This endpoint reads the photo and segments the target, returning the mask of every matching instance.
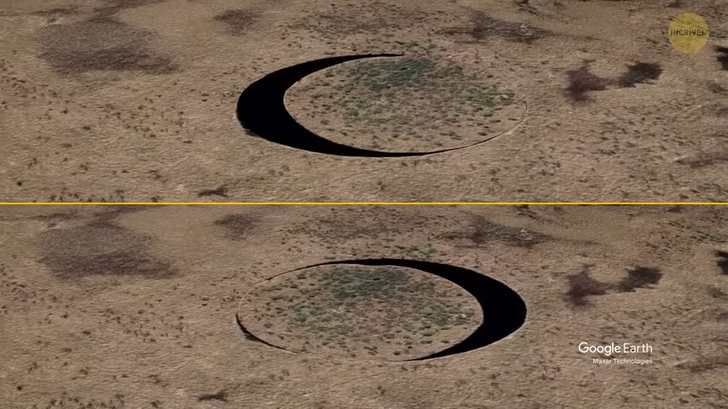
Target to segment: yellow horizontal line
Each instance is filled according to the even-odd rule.
[[[93,206],[106,205],[130,205],[163,206],[178,205],[228,206],[232,205],[239,206],[281,205],[292,206],[300,205],[309,206],[360,206],[365,205],[392,206],[417,205],[421,206],[466,205],[505,205],[509,206],[524,205],[532,205],[536,206],[543,205],[559,206],[566,205],[617,205],[628,206],[645,205],[654,206],[717,205],[728,205],[728,202],[0,202],[0,206],[31,206],[48,205],[53,206],[74,205],[89,205]]]

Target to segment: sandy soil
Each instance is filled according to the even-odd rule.
[[[619,408],[721,408],[728,404],[728,263],[715,251],[728,251],[728,209],[715,207],[252,207],[24,207],[0,208],[0,408],[209,408],[222,407],[352,409]],[[354,358],[289,353],[246,339],[234,320],[244,298],[266,278],[315,263],[366,257],[391,257],[430,260],[470,268],[507,284],[524,298],[530,310],[525,325],[510,337],[475,352],[422,362],[376,362],[361,356]],[[597,355],[577,351],[580,342],[650,344],[653,352],[632,354],[628,358],[651,359],[652,364],[594,364]],[[653,269],[651,283],[630,281],[638,268]]]
[[[504,1],[370,2],[187,0],[4,0],[0,6],[0,145],[0,199],[31,201],[324,200],[367,201],[414,200],[725,201],[728,197],[726,140],[728,80],[715,46],[728,46],[728,5],[720,0],[597,1],[557,0]],[[499,127],[521,118],[526,121],[511,133],[477,147],[419,159],[363,159],[334,157],[298,151],[246,135],[235,119],[235,100],[249,83],[274,70],[312,59],[363,52],[405,52],[408,57],[427,58],[439,67],[457,67],[463,73],[376,100],[356,81],[326,90],[327,98],[349,105],[312,104],[319,89],[304,90],[303,82],[288,97],[289,108],[304,124],[333,139],[356,145],[403,149],[458,145],[495,132],[484,118],[474,118],[468,104],[447,105],[468,94],[452,93],[454,85],[471,82],[512,92],[515,108],[525,101],[529,107],[503,116]],[[667,41],[669,19],[682,12],[696,12],[710,24],[711,40],[699,54],[679,54]],[[620,80],[637,62],[659,65],[660,78],[631,86],[620,85]],[[604,90],[578,94],[587,101],[574,102],[568,92],[595,86]],[[354,119],[351,107],[373,119],[368,124]],[[380,117],[395,110],[400,115]]]

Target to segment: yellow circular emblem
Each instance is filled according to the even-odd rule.
[[[709,29],[707,24],[701,16],[693,13],[684,13],[675,17],[670,23],[668,34],[670,42],[675,49],[683,53],[695,53],[699,51],[706,45],[709,35]]]

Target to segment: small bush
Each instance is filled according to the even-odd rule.
[[[586,61],[581,67],[575,70],[566,71],[569,81],[569,85],[566,90],[569,97],[576,102],[584,102],[589,100],[587,93],[593,91],[601,91],[607,89],[611,82],[609,79],[600,77],[590,72],[588,63]]]
[[[719,259],[718,258],[717,264],[721,269],[722,274],[727,275],[728,275],[728,252],[722,251],[716,251],[715,254]]]
[[[250,216],[242,214],[228,214],[220,219],[216,220],[214,224],[226,228],[230,238],[234,240],[240,240],[248,238],[248,232],[254,227],[254,220]]]
[[[522,24],[500,20],[491,17],[480,11],[472,12],[470,21],[472,27],[468,32],[474,39],[479,40],[484,39],[490,36],[495,36],[512,41],[526,43],[530,43],[535,40],[543,38],[551,34],[545,30],[534,28],[525,28]]]
[[[628,271],[628,275],[619,282],[618,289],[622,292],[631,292],[638,288],[644,288],[650,285],[657,284],[662,277],[662,273],[660,273],[658,269],[652,268],[639,267]]]
[[[724,366],[728,366],[728,356],[725,355],[721,356],[701,357],[697,359],[692,361],[679,364],[678,367],[685,369],[687,369],[691,372],[697,373],[698,372],[703,372],[718,368]]]
[[[569,287],[569,289],[566,295],[569,301],[576,306],[584,306],[588,305],[587,297],[591,296],[604,295],[609,288],[609,285],[601,282],[590,277],[587,270],[583,270],[577,274],[567,276]]]
[[[646,63],[639,62],[633,65],[628,65],[628,71],[621,76],[618,80],[619,87],[633,87],[639,83],[646,83],[652,80],[657,80],[663,71],[658,64]]]
[[[256,15],[246,10],[233,9],[226,11],[218,15],[213,19],[227,24],[230,31],[233,35],[241,35],[247,32],[257,19]]]
[[[717,58],[718,62],[720,62],[723,70],[728,70],[728,47],[723,47],[719,46],[715,48],[715,51],[719,54]]]

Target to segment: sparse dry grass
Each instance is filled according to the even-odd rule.
[[[209,228],[212,221],[250,210],[218,207],[161,207],[130,214],[134,207],[105,208],[51,206],[47,209],[2,207],[0,237],[6,238],[0,260],[0,322],[12,330],[0,349],[9,382],[0,383],[0,396],[14,396],[9,408],[155,408],[213,405],[243,406],[252,401],[262,409],[291,406],[331,408],[351,407],[352,397],[362,409],[379,409],[386,398],[398,406],[445,409],[476,408],[485,401],[493,406],[536,407],[536,398],[545,406],[572,409],[599,406],[589,390],[612,386],[632,401],[649,408],[682,400],[691,408],[721,407],[719,384],[726,364],[721,346],[726,322],[725,280],[715,270],[715,254],[703,252],[708,239],[726,243],[723,207],[686,206],[679,212],[655,208],[612,206],[504,208],[482,206],[475,208],[405,206],[369,208],[259,207],[273,217],[260,217],[245,241],[229,242],[226,229]],[[258,279],[326,260],[330,254],[347,259],[364,251],[386,254],[396,246],[414,246],[426,240],[441,249],[433,261],[472,267],[519,291],[529,307],[528,321],[521,330],[491,346],[462,355],[422,362],[380,362],[384,360],[402,360],[455,344],[469,324],[445,330],[441,323],[457,323],[458,314],[469,307],[459,289],[418,282],[420,274],[399,274],[373,268],[364,273],[309,269],[281,275],[260,287]],[[80,280],[62,279],[36,261],[51,236],[45,236],[53,222],[56,229],[95,236],[79,244],[67,233],[66,247],[108,255],[150,236],[144,243],[147,253],[172,260],[179,273],[162,282],[141,274],[122,277],[102,274]],[[488,248],[459,246],[443,237],[476,213],[496,225],[527,226],[552,238],[529,250],[494,244]],[[575,348],[579,341],[649,342],[655,348],[650,366],[597,367]],[[670,268],[670,281],[662,290],[619,293],[616,284],[637,255],[643,264]],[[351,237],[353,228],[329,242],[315,241],[311,231],[289,232],[293,224],[335,232],[325,221],[338,220],[341,227],[359,220],[358,227],[387,226],[387,231]],[[247,339],[234,324],[236,314],[267,340],[304,347],[311,353],[292,354]],[[589,303],[591,308],[571,308],[564,271],[586,272],[571,278],[576,303]],[[590,379],[583,373],[615,370],[631,376]],[[631,375],[652,372],[651,395]],[[484,379],[491,388],[474,388],[466,400],[454,399]],[[575,386],[550,393],[555,383]],[[504,311],[485,311],[484,329],[490,316]],[[339,254],[328,247],[337,240]],[[403,328],[399,322],[410,322],[412,329]],[[73,218],[61,216],[76,208]],[[696,395],[678,393],[676,387]]]
[[[477,303],[461,289],[450,285],[447,281],[397,267],[362,267],[327,266],[291,273],[259,288],[246,310],[248,331],[255,327],[257,337],[293,351],[356,357],[361,355],[393,360],[421,356],[438,350],[463,338],[478,322]]]
[[[315,221],[293,226],[289,229],[290,233],[307,235],[308,239],[323,243],[328,246],[334,246],[364,238],[385,238],[396,233],[396,229],[389,221],[392,216],[401,214],[395,209],[385,206],[367,206],[355,208],[332,208],[330,214]],[[427,218],[421,215],[408,215],[406,221],[414,227],[421,227],[428,222]]]
[[[691,372],[696,373],[710,371],[717,368],[722,367],[728,366],[728,355],[719,355],[717,356],[706,356],[702,357],[679,364],[678,367],[690,370]]]
[[[242,214],[229,214],[216,221],[215,224],[225,228],[230,238],[236,240],[242,240],[249,237],[249,233],[254,224],[254,219],[250,216]]]
[[[481,11],[474,11],[470,20],[472,26],[469,33],[474,39],[479,40],[485,39],[492,36],[503,38],[512,41],[530,43],[536,40],[551,35],[548,31],[540,29],[527,27],[522,24],[504,21],[493,18]]]
[[[411,52],[412,56],[359,61],[335,67],[291,94],[306,106],[304,124],[310,118],[315,118],[325,134],[335,132],[329,124],[337,124],[338,131],[332,138],[346,141],[351,145],[372,149],[386,150],[417,151],[462,145],[485,139],[499,130],[499,124],[510,118],[520,108],[514,107],[504,110],[514,102],[514,93],[491,78],[482,78],[466,72],[462,66],[439,55],[434,44],[428,43],[403,43]]]
[[[357,35],[378,35],[384,32],[400,30],[406,28],[407,24],[421,22],[427,17],[427,13],[407,7],[379,1],[357,4],[343,4],[331,3],[329,9],[319,10],[290,23],[289,28],[293,30],[306,30],[329,41],[340,41],[344,38]]]
[[[169,264],[156,258],[149,254],[149,238],[116,225],[111,222],[98,220],[93,223],[69,228],[55,228],[47,230],[41,235],[41,255],[40,262],[46,265],[55,276],[65,279],[74,279],[90,276],[108,275],[112,276],[131,275],[138,275],[150,278],[164,278],[175,274]]]
[[[167,0],[104,0],[105,5],[101,7],[96,9],[99,16],[110,16],[114,15],[123,10],[136,8],[163,2]]]
[[[249,10],[237,9],[231,9],[224,12],[216,16],[215,15],[215,20],[225,23],[232,34],[236,36],[243,35],[248,32],[257,20],[257,15]]]
[[[718,288],[711,286],[707,289],[708,294],[713,298],[720,299],[728,299],[728,293],[725,292]]]
[[[696,63],[694,74],[685,66],[670,65],[670,86],[658,80],[648,87],[628,87],[587,107],[563,107],[564,92],[552,86],[565,78],[564,67],[577,68],[582,58],[600,58],[605,72],[638,58],[650,63],[662,63],[664,44],[650,48],[644,26],[636,27],[635,48],[610,46],[611,30],[623,23],[620,5],[600,2],[604,18],[590,20],[595,30],[587,35],[586,20],[568,18],[580,5],[569,1],[560,9],[550,2],[479,4],[480,13],[456,3],[323,3],[309,9],[298,3],[261,3],[221,7],[208,14],[191,11],[201,2],[101,1],[72,8],[72,3],[22,5],[1,12],[9,21],[1,35],[9,40],[0,62],[0,109],[4,119],[6,181],[0,184],[4,197],[27,201],[120,201],[205,200],[221,196],[199,196],[201,190],[227,186],[229,199],[336,200],[444,200],[573,200],[575,195],[587,200],[724,200],[728,192],[723,174],[707,167],[663,171],[664,159],[721,143],[715,137],[716,118],[690,112],[679,89],[680,78],[691,78],[701,85],[721,70],[715,59]],[[445,155],[398,162],[370,160],[350,167],[335,159],[293,151],[289,171],[281,176],[274,159],[280,148],[246,136],[243,130],[228,126],[235,99],[244,86],[269,71],[324,56],[370,52],[405,52],[407,59],[457,64],[478,85],[504,92],[516,90],[515,101],[533,101],[532,113],[551,111],[505,137],[461,152],[462,160],[447,160]],[[335,142],[386,150],[415,151],[465,146],[501,134],[525,116],[519,102],[488,116],[473,114],[480,97],[435,87],[388,99],[373,100],[348,94],[349,107],[336,104],[346,84],[331,76],[331,86],[314,99],[314,91],[285,102],[306,127]],[[722,90],[691,88],[707,107],[719,107]],[[720,7],[694,4],[713,21],[722,21]],[[35,26],[19,35],[12,32],[24,17]],[[219,166],[233,166],[244,171],[218,178]],[[225,20],[248,31],[228,42],[232,27]],[[690,131],[702,137],[698,147],[682,138]],[[244,167],[254,159],[271,165],[266,169]],[[179,30],[182,16],[199,30]],[[136,157],[146,157],[151,169],[138,169]],[[28,133],[37,137],[38,148],[25,146]],[[606,191],[598,187],[603,177],[614,181]],[[266,22],[247,26],[252,13]],[[590,96],[577,85],[572,88],[578,98]],[[157,177],[146,177],[150,170],[169,172]],[[179,166],[165,166],[171,154]],[[47,64],[29,64],[41,56]],[[711,24],[711,37],[722,27]],[[362,84],[362,95],[375,93]],[[657,10],[640,8],[648,17]],[[538,28],[549,34],[529,35]],[[307,110],[316,99],[318,111]],[[203,150],[210,162],[199,161]],[[400,84],[388,90],[409,88]]]
[[[41,31],[42,57],[53,69],[63,74],[78,74],[91,71],[136,71],[152,74],[167,74],[175,71],[176,67],[171,59],[155,54],[148,47],[150,33],[132,27],[111,17],[96,16],[88,20],[69,24],[45,26]]]
[[[539,39],[545,38],[553,34],[546,30],[533,27],[528,27],[523,24],[496,19],[479,10],[471,10],[467,25],[463,27],[452,27],[440,30],[439,33],[450,36],[455,36],[464,35],[468,37],[467,42],[478,42],[493,38],[499,38],[514,42],[521,43],[530,44]]]
[[[692,168],[696,169],[714,165],[720,163],[728,162],[728,150],[723,151],[707,152],[701,152],[697,154],[682,158],[681,158],[676,162],[688,165]]]
[[[33,15],[45,17],[69,16],[78,13],[78,6],[69,6],[67,7],[59,7],[46,10],[43,10],[31,13]]]
[[[470,224],[470,229],[466,232],[449,233],[442,237],[450,240],[457,239],[465,239],[475,246],[480,246],[492,242],[500,242],[515,247],[531,248],[536,245],[550,240],[551,238],[547,235],[536,232],[528,231],[524,229],[499,224],[490,221],[481,216],[474,216]]]

